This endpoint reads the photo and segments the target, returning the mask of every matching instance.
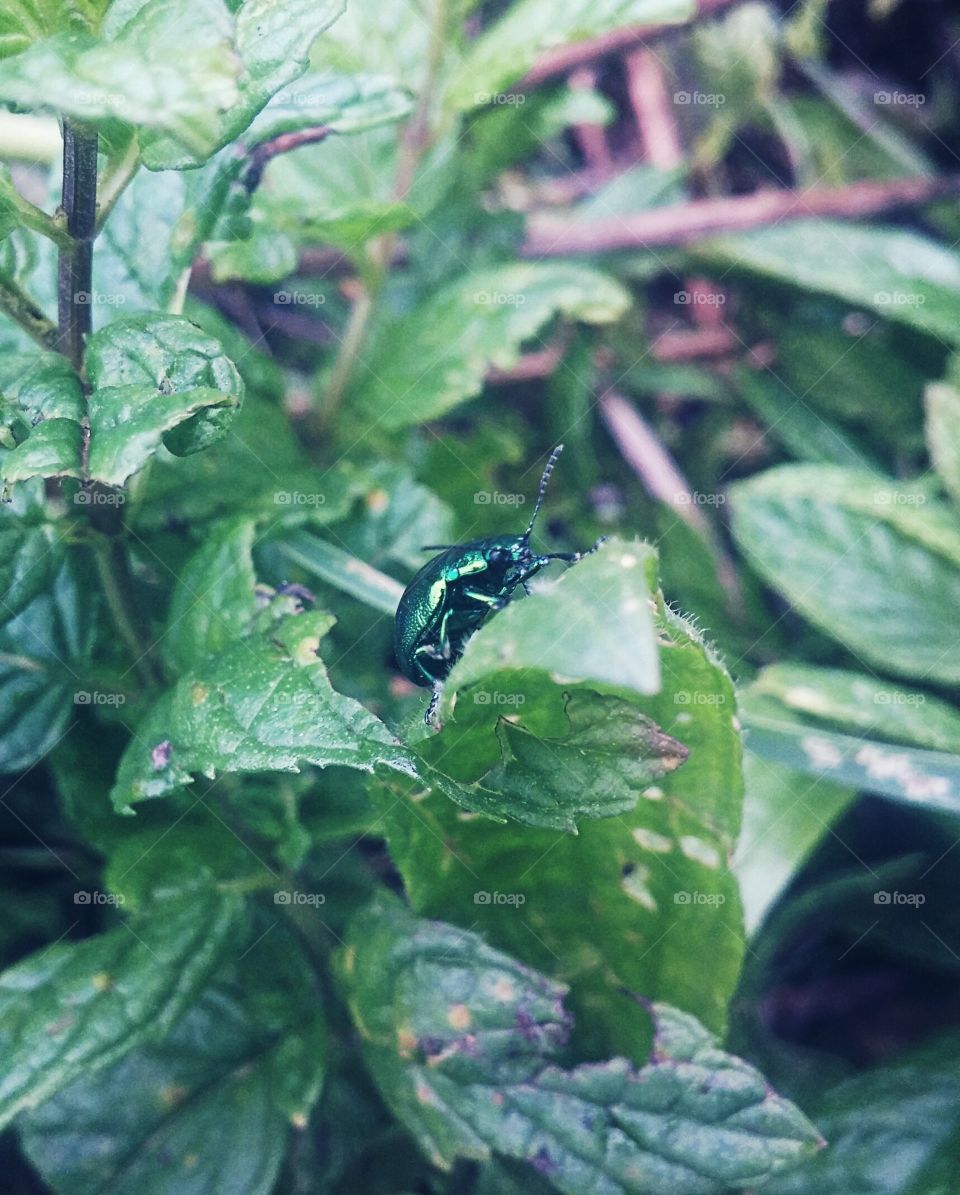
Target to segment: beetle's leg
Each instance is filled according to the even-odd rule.
[[[502,598],[471,589],[462,590],[464,595],[493,609],[499,609],[507,602]]]

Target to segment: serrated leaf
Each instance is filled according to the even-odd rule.
[[[603,35],[623,26],[671,24],[687,21],[694,13],[694,5],[688,0],[603,0],[593,3],[581,0],[559,7],[546,0],[521,0],[471,44],[448,94],[448,101],[457,108],[465,111],[483,104],[522,78],[542,52]]]
[[[947,648],[955,636],[955,611],[960,601],[960,533],[949,511],[929,501],[924,490],[844,469],[812,466],[787,466],[771,470],[731,487],[732,529],[736,540],[760,575],[785,596],[795,609],[862,658],[886,672],[927,681],[960,681],[960,660]]]
[[[155,453],[162,443],[177,455],[187,455],[207,447],[226,432],[242,400],[243,386],[238,372],[214,339],[182,317],[149,314],[120,318],[90,337],[86,353],[86,368],[92,390],[87,402],[90,433],[86,462],[82,454],[83,433],[76,417],[46,419],[3,462],[1,470],[9,483],[35,476],[73,476],[119,487]]]
[[[142,1042],[161,1040],[217,968],[232,937],[237,911],[236,900],[197,892],[162,903],[129,926],[123,924],[92,939],[50,946],[0,974],[0,1034],[5,1062],[0,1088],[0,1123],[7,1124],[19,1111],[36,1107],[78,1078],[111,1065]]]
[[[570,983],[586,1048],[593,1058],[621,1052],[638,1059],[646,1048],[646,1023],[618,986],[682,1005],[719,1030],[738,974],[743,947],[737,886],[725,863],[737,833],[741,798],[740,745],[731,680],[690,625],[669,613],[659,596],[650,610],[653,554],[645,545],[613,543],[569,569],[560,581],[494,615],[472,640],[448,679],[443,730],[415,744],[431,794],[391,782],[381,804],[392,855],[416,909],[470,927],[480,926],[494,944]],[[626,749],[620,758],[593,753],[588,793],[631,796],[629,810],[598,820],[579,820],[578,835],[514,824],[544,816],[523,791],[480,790],[477,781],[502,766],[502,718],[515,738],[519,722],[545,739],[562,739],[572,731],[565,714],[566,694],[574,695],[596,725],[616,726]],[[654,782],[640,783],[647,763],[637,759],[637,738],[654,734],[689,751],[686,761]],[[556,759],[537,787],[560,790],[573,805],[584,797]],[[533,647],[549,652],[558,637],[551,663],[565,674],[561,684],[550,679]],[[459,810],[448,796],[472,809],[512,819],[499,827]],[[658,655],[662,672],[651,675],[637,665]],[[593,604],[584,600],[591,588],[601,596]],[[624,554],[635,558],[629,570],[621,567]],[[615,643],[604,640],[619,627]]]
[[[480,392],[489,367],[510,368],[518,361],[523,343],[534,337],[554,314],[596,325],[615,321],[629,308],[629,296],[619,283],[593,269],[565,263],[518,263],[479,271],[446,286],[411,313],[384,329],[374,342],[360,372],[351,407],[351,418],[370,417],[381,429],[397,429],[438,417]]]
[[[818,219],[791,221],[745,233],[721,237],[698,247],[697,255],[709,264],[772,278],[816,292],[832,295],[896,321],[935,335],[950,345],[960,340],[957,315],[960,310],[960,254],[922,235],[903,230]]]
[[[578,1195],[586,1188],[633,1195],[708,1195],[755,1183],[810,1156],[819,1144],[817,1133],[795,1107],[772,1093],[760,1074],[744,1062],[719,1050],[717,1042],[694,1018],[666,1005],[653,1005],[656,1039],[649,1063],[638,1069],[622,1058],[567,1070],[549,1064],[569,1026],[561,1003],[564,990],[486,946],[478,936],[437,922],[417,921],[395,898],[380,897],[351,922],[339,964],[339,980],[364,1043],[368,1064],[388,1104],[437,1163],[449,1167],[458,1156],[486,1160],[494,1152],[526,1162],[560,1190]]]
[[[231,20],[223,0],[148,0],[119,28],[106,27],[100,38],[87,31],[60,32],[34,42],[20,53],[0,60],[0,98],[28,108],[45,108],[89,122],[114,119],[143,127],[159,127],[184,145],[204,146],[224,113],[238,100],[237,62],[231,43]]]
[[[214,114],[216,119],[210,121],[205,140],[191,144],[181,137],[176,139],[146,130],[141,138],[144,162],[151,170],[185,169],[202,164],[218,150],[240,136],[276,92],[303,73],[308,63],[311,46],[321,32],[344,11],[344,0],[243,0],[236,9],[231,49],[240,65],[238,92],[229,110]]]
[[[213,1189],[229,1190],[234,1195],[269,1195],[286,1152],[292,1122],[302,1128],[316,1098],[325,1068],[325,1032],[315,980],[294,934],[276,924],[256,943],[257,927],[248,952],[222,972],[175,1023],[163,1041],[133,1048],[120,1062],[91,1076],[81,1076],[35,1111],[20,1118],[19,1131],[26,1153],[52,1188],[90,1195],[109,1190],[117,1195],[157,1195],[173,1186],[195,1195]]]
[[[231,644],[216,657],[201,664],[159,700],[138,728],[138,735],[124,754],[111,798],[122,813],[138,802],[162,796],[202,774],[209,779],[221,774],[273,771],[295,772],[303,762],[322,767],[335,764],[371,771],[379,764],[413,775],[414,769],[404,749],[379,720],[356,701],[332,689],[324,665],[316,654],[319,642],[333,624],[332,616],[318,612],[291,616]]]

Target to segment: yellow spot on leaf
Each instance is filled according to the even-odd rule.
[[[381,514],[389,507],[389,495],[387,491],[381,488],[377,488],[370,491],[366,497],[366,504],[369,510],[375,514]]]
[[[296,1129],[302,1131],[307,1127],[308,1119],[305,1113],[301,1111],[296,1111],[290,1115],[290,1124]]]
[[[209,698],[209,688],[205,685],[198,683],[193,683],[191,690],[191,696],[194,705],[201,705]]]
[[[101,972],[94,975],[91,980],[92,985],[96,991],[101,992],[110,990],[113,986],[113,978],[108,972]]]
[[[470,1027],[472,1019],[469,1007],[462,1003],[455,1003],[449,1007],[447,1019],[452,1028],[459,1031],[463,1031]]]
[[[306,666],[316,661],[319,644],[319,637],[315,636],[306,636],[297,643],[294,652],[294,659],[296,663],[302,666]]]
[[[412,1056],[417,1044],[417,1038],[408,1025],[398,1027],[397,1033],[397,1040],[398,1052],[402,1058],[408,1058]]]
[[[514,986],[512,982],[505,978],[500,978],[494,985],[493,992],[494,996],[498,1001],[506,1003],[514,1000],[516,994]]]

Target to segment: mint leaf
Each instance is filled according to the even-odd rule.
[[[162,443],[178,456],[201,450],[225,434],[241,401],[244,387],[237,371],[214,339],[182,317],[147,314],[120,318],[90,337],[86,353],[86,368],[92,390],[87,403],[90,431],[86,468],[82,459],[82,433],[77,417],[47,419],[34,428],[29,438],[3,459],[3,475],[9,483],[35,476],[73,476],[119,487],[155,453]]]
[[[442,731],[414,744],[424,778],[435,788],[428,796],[397,780],[379,794],[390,848],[416,910],[483,931],[496,946],[570,983],[584,1046],[596,1058],[619,1052],[638,1059],[648,1046],[646,1021],[619,990],[625,988],[683,1006],[717,1029],[722,1027],[744,949],[737,886],[725,863],[736,840],[742,795],[741,752],[732,681],[697,633],[649,592],[655,557],[646,545],[613,542],[569,569],[562,579],[509,606],[478,631],[446,682]],[[564,709],[574,697],[578,723],[608,738],[568,772],[566,756],[533,781],[534,794],[503,779],[520,766],[503,749],[536,733],[535,752],[564,750],[578,729]],[[606,802],[620,795],[625,809],[599,820],[579,818],[577,834],[527,825],[550,812],[555,826],[590,797]],[[639,741],[652,736],[686,761],[656,779],[642,779],[653,759],[642,759]],[[452,801],[511,821],[501,827],[465,814]]]
[[[256,525],[251,519],[219,524],[212,535],[188,561],[181,573],[172,597],[163,641],[166,656],[177,672],[188,672],[207,658],[216,654],[242,635],[256,612],[255,577],[251,555]]]
[[[160,797],[200,775],[212,779],[219,774],[277,771],[295,772],[303,762],[323,767],[334,764],[370,771],[379,764],[413,775],[413,767],[402,747],[381,722],[356,701],[333,690],[317,652],[320,640],[335,622],[331,615],[318,612],[287,617],[276,625],[256,630],[197,666],[157,702],[138,729],[138,735],[125,752],[111,798],[118,811],[124,812],[139,801]]]
[[[510,368],[519,359],[522,343],[534,337],[554,314],[596,325],[617,320],[629,306],[628,293],[613,279],[588,267],[564,263],[518,263],[477,271],[445,287],[398,321],[384,328],[375,339],[368,357],[361,362],[351,416],[370,417],[383,429],[397,429],[438,417],[480,392],[489,367]]]
[[[82,1195],[95,1195],[106,1190],[122,1195],[141,1195],[175,1186],[184,1191],[227,1190],[238,1195],[266,1195],[273,1190],[292,1126],[303,1129],[325,1073],[325,1029],[314,978],[297,938],[282,922],[265,931],[257,924],[245,953],[217,975],[161,1040],[138,1045],[111,1067],[78,1078],[36,1110],[19,1118],[19,1131],[26,1153],[50,1186]]]
[[[233,933],[237,909],[235,901],[196,892],[163,902],[137,920],[80,942],[54,944],[0,974],[0,1034],[5,1062],[0,1088],[0,1124],[7,1124],[19,1111],[37,1106],[76,1079],[114,1063],[142,1042],[161,1040],[219,964]]]
[[[69,553],[52,527],[4,513],[0,519],[0,736],[0,773],[13,773],[31,767],[58,743],[77,711],[74,703],[89,700],[86,682],[101,612],[99,598],[81,558]]]
[[[651,1007],[657,1032],[648,1064],[638,1069],[622,1058],[565,1069],[550,1064],[570,1025],[562,1005],[563,989],[487,947],[479,936],[437,922],[417,921],[396,899],[381,896],[352,920],[339,961],[339,980],[364,1044],[367,1062],[388,1104],[438,1165],[450,1165],[458,1156],[486,1160],[494,1152],[525,1161],[561,1191],[579,1195],[585,1188],[656,1195],[672,1190],[689,1195],[710,1195],[762,1180],[809,1157],[820,1143],[816,1132],[795,1107],[773,1094],[755,1069],[719,1049],[716,1041],[694,1018],[662,1004]]]
[[[697,255],[711,265],[779,280],[818,293],[832,295],[896,321],[939,337],[949,344],[957,344],[959,336],[957,314],[960,307],[960,254],[924,236],[904,230],[818,219],[793,221],[715,239],[698,248]]]
[[[144,163],[152,170],[185,169],[202,164],[219,149],[240,136],[275,93],[306,70],[313,41],[344,11],[344,0],[245,0],[236,7],[230,49],[232,61],[239,64],[237,88],[230,108],[211,114],[204,137],[193,141],[148,130],[141,136]]]
[[[113,119],[143,127],[161,127],[180,144],[199,148],[207,144],[221,117],[238,99],[237,64],[231,44],[231,19],[223,0],[147,0],[124,22],[123,17],[106,23],[99,37],[88,31],[57,32],[0,61],[0,99],[30,108],[42,107],[89,122]],[[116,6],[123,15],[125,6]]]
[[[860,656],[883,671],[924,681],[954,683],[960,679],[960,660],[947,647],[955,639],[954,611],[960,601],[960,533],[950,512],[928,500],[926,492],[915,485],[886,482],[869,474],[819,466],[786,466],[769,471],[731,488],[732,530],[740,546],[761,576],[782,593],[797,611]]]

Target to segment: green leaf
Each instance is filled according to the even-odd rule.
[[[610,544],[568,570],[559,582],[505,608],[476,633],[446,684],[444,730],[415,744],[431,794],[410,790],[405,782],[391,782],[381,805],[392,856],[418,911],[482,930],[499,948],[570,983],[590,1057],[645,1055],[648,1025],[620,987],[681,1005],[719,1030],[738,974],[743,947],[737,884],[725,865],[737,833],[742,793],[739,740],[732,682],[693,629],[649,596],[651,550],[641,545]],[[529,750],[518,763],[503,758],[503,738],[528,748],[531,729],[541,738],[533,753],[573,749],[563,738],[599,725],[609,742],[593,743],[583,790],[554,757],[533,794],[493,785],[530,762]],[[580,823],[576,834],[515,824],[570,816],[585,792],[606,801],[622,796],[626,812]],[[686,763],[653,782],[641,780],[651,763],[637,756],[659,734],[689,751]],[[462,811],[448,798],[513,821],[499,826]],[[531,799],[551,790],[566,803],[538,808]],[[573,698],[577,724],[565,711]],[[614,757],[615,731],[624,750]],[[575,776],[584,777],[583,762],[577,759]]]
[[[931,695],[901,689],[872,676],[839,669],[828,669],[799,664],[781,663],[762,669],[749,688],[749,693],[773,698],[788,709],[813,722],[864,734],[869,737],[960,754],[960,710]]]
[[[34,476],[73,476],[119,486],[142,467],[162,444],[179,456],[202,450],[225,434],[242,399],[243,387],[239,374],[216,341],[183,317],[150,314],[124,317],[91,336],[86,350],[86,369],[92,389],[87,405],[90,431],[86,463],[82,458],[82,430],[76,417],[47,419],[35,428],[29,438],[6,457],[2,465],[4,478],[10,483]]]
[[[276,923],[237,960],[216,976],[160,1042],[134,1047],[120,1062],[91,1076],[83,1075],[35,1111],[20,1118],[19,1131],[26,1153],[53,1189],[96,1195],[107,1190],[119,1195],[160,1195],[173,1187],[194,1194],[219,1188],[235,1195],[269,1195],[287,1150],[291,1125],[302,1130],[316,1099],[325,1068],[325,1034],[314,977],[292,931]]]
[[[326,541],[305,531],[288,532],[277,542],[280,552],[288,560],[329,584],[377,610],[393,616],[404,587],[400,583],[371,567],[362,560]]]
[[[956,683],[960,678],[960,659],[948,648],[955,636],[955,611],[960,603],[960,531],[949,512],[931,502],[920,487],[883,481],[868,474],[816,466],[788,466],[774,469],[731,487],[732,529],[737,542],[762,577],[783,594],[798,612],[880,670],[924,681]]]
[[[229,110],[212,113],[204,138],[191,143],[182,137],[172,138],[161,132],[141,136],[144,162],[151,170],[183,169],[202,164],[215,152],[241,135],[274,94],[305,71],[313,42],[345,9],[344,0],[244,0],[236,9],[234,37],[229,48],[234,61],[239,61],[238,94]]]
[[[955,344],[960,340],[960,254],[926,237],[903,230],[819,219],[787,222],[741,234],[727,235],[698,247],[697,255],[711,265],[760,275],[820,293],[829,294]]]
[[[101,612],[97,591],[82,559],[68,553],[52,527],[7,515],[0,517],[0,594],[0,773],[12,773],[30,768],[59,742],[76,711],[73,703],[90,699],[84,679],[89,670]]]
[[[162,796],[202,775],[212,780],[216,775],[268,771],[296,772],[303,762],[322,767],[335,764],[371,771],[379,764],[412,775],[414,770],[403,748],[380,721],[356,701],[333,690],[317,653],[319,642],[335,621],[330,615],[318,612],[291,616],[232,643],[213,658],[199,664],[170,691],[162,696],[146,717],[124,755],[111,798],[118,811],[125,812],[138,802]]]
[[[842,814],[857,797],[856,790],[833,782],[822,776],[813,779],[807,774],[752,752],[748,728],[747,748],[744,754],[745,792],[742,829],[732,864],[739,880],[746,930],[752,934],[799,869]]]
[[[930,457],[945,487],[955,501],[960,501],[960,390],[951,382],[941,382],[928,385],[925,392],[926,420],[926,436]]]
[[[88,122],[115,119],[144,128],[159,127],[183,146],[205,146],[225,113],[238,100],[237,65],[231,43],[231,20],[223,0],[147,0],[125,23],[105,26],[101,38],[87,32],[62,32],[35,42],[19,54],[0,60],[0,99],[28,108],[45,108]]]
[[[825,1090],[813,1110],[831,1146],[791,1175],[774,1178],[763,1190],[771,1195],[851,1195],[949,1195],[954,1188],[960,1139],[960,1039],[955,1033],[942,1035],[919,1048]]]
[[[549,1064],[568,1034],[569,1018],[562,1006],[563,989],[486,946],[478,936],[441,923],[415,920],[395,898],[382,896],[351,922],[339,968],[340,982],[363,1041],[369,1067],[388,1104],[438,1165],[450,1166],[458,1156],[487,1160],[494,1152],[526,1162],[561,1191],[577,1195],[586,1189],[656,1195],[669,1191],[706,1195],[757,1182],[812,1155],[819,1142],[816,1132],[794,1106],[774,1095],[754,1068],[719,1049],[716,1041],[694,1018],[666,1005],[651,1006],[657,1032],[650,1061],[638,1070],[623,1058],[565,1069]]]
[[[144,1041],[160,1041],[217,968],[232,937],[237,910],[235,901],[203,894],[199,891],[162,903],[141,918],[85,941],[54,944],[0,974],[0,1039],[3,1043],[4,1075],[0,1085],[0,1123],[5,1124],[23,1109],[35,1108],[76,1079],[111,1065]]]
[[[877,793],[911,806],[946,812],[955,815],[960,814],[960,756],[939,751],[924,750],[876,741],[812,726],[770,699],[759,696],[744,698],[744,718],[749,746],[756,755],[810,775],[821,777],[848,787]]]
[[[681,23],[694,15],[694,5],[688,0],[601,0],[600,4],[579,0],[559,8],[545,0],[521,0],[472,43],[461,64],[458,76],[448,91],[448,102],[463,111],[485,104],[523,77],[541,53],[605,34],[624,26],[639,25],[644,26]]]
[[[30,424],[56,418],[80,419],[83,412],[83,400],[80,379],[63,356],[57,353],[30,352],[26,353],[8,353],[0,357],[0,391],[7,400],[17,404]]]
[[[256,525],[252,519],[220,523],[203,545],[188,561],[180,575],[172,595],[163,642],[166,658],[178,673],[189,673],[206,659],[217,654],[243,635],[256,613],[256,580],[251,556]]]
[[[770,434],[782,443],[793,456],[802,461],[825,463],[851,467],[867,471],[874,468],[874,464],[841,428],[806,403],[805,398],[795,393],[772,371],[761,372],[746,368],[737,370],[735,377],[738,393],[766,426]]]
[[[369,417],[386,431],[437,418],[480,392],[489,367],[511,368],[519,358],[524,341],[533,339],[554,314],[596,325],[617,320],[629,306],[629,296],[618,282],[592,269],[565,263],[515,263],[470,274],[428,298],[422,305],[381,332],[361,366],[350,418]]]

